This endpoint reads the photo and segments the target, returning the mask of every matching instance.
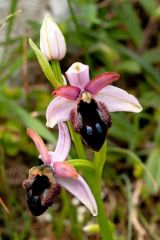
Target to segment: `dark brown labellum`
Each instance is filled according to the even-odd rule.
[[[32,185],[27,189],[26,190],[27,203],[29,208],[29,209],[33,215],[37,216],[41,215],[44,211],[46,211],[49,206],[48,204],[47,204],[43,206],[41,202],[42,196],[42,195],[46,189],[47,190],[50,186],[50,184],[48,178],[45,176],[37,176],[34,181]]]
[[[35,176],[29,177],[28,179],[23,182],[23,186],[26,190],[26,198],[28,207],[30,211],[34,216],[38,216],[45,212],[46,211],[48,207],[52,205],[54,200],[58,194],[60,194],[61,189],[60,185],[56,184],[51,182],[48,176],[44,175],[40,175],[38,174]]]
[[[98,102],[98,103],[94,100],[92,99],[90,103],[84,102],[82,99],[79,103],[77,107],[77,110],[73,110],[71,113],[71,120],[74,128],[76,132],[80,133],[85,143],[89,146],[95,151],[99,151],[103,144],[105,140],[108,128],[111,126],[111,119],[108,112],[106,107],[104,103]]]

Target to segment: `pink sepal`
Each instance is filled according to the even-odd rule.
[[[70,100],[76,100],[78,97],[81,91],[80,88],[79,88],[75,86],[64,86],[60,87],[52,92],[52,95],[55,96],[60,96],[66,98]]]
[[[70,150],[71,145],[71,141],[69,132],[66,124],[64,123],[58,123],[59,135],[57,144],[54,152],[52,151],[50,151],[48,152],[52,163],[55,162],[57,162],[57,159],[59,162],[63,162],[66,158],[67,157]]]
[[[94,95],[95,94],[97,93],[106,86],[113,82],[114,81],[118,80],[120,76],[118,73],[111,72],[107,72],[105,73],[104,73],[100,75],[99,75],[95,78],[87,83],[84,89]]]
[[[69,82],[71,86],[75,86],[80,88],[83,92],[85,86],[89,81],[89,66],[87,65],[85,65],[79,62],[75,62],[77,63],[72,64],[68,70],[67,70],[66,74]]]
[[[78,176],[78,174],[75,168],[70,164],[66,162],[57,162],[59,161],[55,162],[54,161],[53,166],[55,176],[60,177],[67,178],[65,177],[69,178],[67,177],[72,178],[77,178]]]
[[[42,139],[35,131],[30,128],[28,128],[27,131],[27,135],[32,139],[36,146],[41,156],[41,158],[45,165],[46,164],[50,164],[51,162],[51,160],[49,156],[48,151]]]

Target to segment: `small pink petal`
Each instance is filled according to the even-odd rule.
[[[83,178],[79,175],[75,178],[67,177],[59,177],[55,176],[56,180],[60,185],[66,189],[81,201],[91,212],[93,216],[97,216],[97,205],[94,197],[89,187]]]
[[[78,174],[75,168],[70,164],[66,162],[54,162],[53,165],[54,173],[56,177],[67,178],[77,178],[78,176]]]
[[[51,161],[49,156],[48,151],[42,139],[35,131],[30,128],[27,129],[27,134],[34,142],[41,156],[41,158],[45,164],[50,164]]]
[[[70,85],[73,86],[79,87],[82,91],[84,90],[84,86],[89,82],[89,66],[87,65],[82,64],[82,63],[77,62],[71,65],[71,66],[66,73],[67,76],[69,81]]]
[[[79,87],[71,86],[63,86],[61,87],[60,87],[52,92],[52,95],[56,96],[60,96],[66,98],[70,100],[76,100],[78,97],[81,91]]]
[[[59,132],[59,136],[56,148],[54,152],[48,151],[50,152],[48,152],[51,159],[52,164],[54,162],[61,162],[65,160],[69,152],[71,145],[71,141],[68,129],[65,123],[60,123],[58,124]]]
[[[59,97],[55,97],[50,103],[47,108],[46,115],[47,121],[46,126],[52,128],[57,124],[61,122],[68,121],[70,118],[70,113],[71,111],[76,105],[77,104],[76,101],[69,100],[65,98],[61,97],[57,96]]]
[[[88,82],[84,89],[92,94],[96,94],[97,93],[106,86],[113,82],[114,81],[118,80],[120,76],[119,74],[112,72],[108,72],[104,73],[98,76],[92,80]]]
[[[130,94],[129,94],[125,91],[124,90],[114,86],[109,85],[99,91],[94,97],[94,98],[97,102],[99,101],[105,103],[106,106],[109,112],[123,111],[134,112],[138,112],[142,111],[142,108],[137,98]]]

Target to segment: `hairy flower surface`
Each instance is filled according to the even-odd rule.
[[[48,60],[60,60],[65,57],[66,51],[66,45],[64,37],[61,31],[58,26],[48,14],[44,19],[43,23],[40,30],[40,48],[43,53]]]
[[[30,169],[28,179],[23,181],[23,187],[26,189],[28,206],[33,215],[37,216],[41,214],[51,205],[58,194],[60,194],[61,187],[64,187],[66,189],[81,201],[91,212],[95,217],[97,214],[97,206],[95,200],[89,187],[83,178],[78,174],[76,170],[70,163],[64,162],[69,152],[71,143],[69,134],[67,126],[63,123],[58,123],[59,133],[59,137],[58,142],[56,148],[54,152],[48,151],[43,141],[39,135],[34,131],[32,129],[28,129],[27,133],[34,142],[40,154],[40,158],[41,158],[44,164],[40,166],[36,166]]]
[[[101,148],[105,140],[108,128],[111,126],[111,120],[109,112],[123,111],[136,112],[141,112],[142,108],[137,99],[133,95],[129,94],[124,90],[114,86],[109,85],[113,82],[119,79],[119,74],[112,72],[106,72],[98,76],[94,79],[90,81],[89,74],[89,66],[81,63],[77,62],[70,67],[66,73],[70,86],[63,86],[57,89],[53,93],[53,95],[56,96],[51,102],[48,107],[46,113],[47,123],[45,124],[49,127],[53,128],[57,123],[65,121],[72,120],[71,121],[76,132],[80,133],[85,143],[93,149],[97,151]]]

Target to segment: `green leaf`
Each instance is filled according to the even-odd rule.
[[[148,179],[148,182],[149,180],[152,187],[152,189],[156,190],[157,188],[157,184],[153,176],[149,170],[146,166],[137,155],[133,152],[129,150],[117,147],[109,147],[108,150],[108,152],[113,152],[121,154],[124,154],[130,156],[129,161],[130,159],[133,163],[134,164],[138,164],[144,171]]]
[[[155,193],[157,192],[159,187],[160,187],[160,148],[157,148],[153,150],[149,156],[147,161],[146,166],[147,169],[150,173],[155,181],[157,185],[157,187],[158,188],[154,189],[150,181],[149,180],[147,175],[145,175],[145,181],[147,185],[149,190],[151,193]]]
[[[114,42],[114,44],[112,41],[112,45],[116,47],[120,53],[128,57],[129,57],[134,60],[137,61],[138,64],[144,69],[147,74],[151,75],[154,80],[159,84],[160,84],[160,74],[157,70],[157,69],[152,66],[152,64],[143,57],[137,54],[136,53],[120,44],[118,44]]]
[[[140,23],[138,20],[138,18],[134,9],[131,2],[127,1],[122,1],[121,5],[120,6],[119,12],[121,19],[127,30],[129,34],[132,38],[137,47],[141,47],[142,41],[143,36],[141,28]]]
[[[134,60],[126,60],[125,62],[125,60],[121,63],[120,63],[117,69],[119,71],[124,72],[128,73],[126,72],[133,74],[137,74],[141,72],[141,68],[139,64]]]
[[[109,136],[110,136],[125,142],[130,142],[130,139],[133,138],[133,135],[135,138],[133,126],[132,125],[128,119],[128,118],[125,117],[126,115],[126,113],[116,113],[111,115],[113,124],[112,123],[112,127],[109,130]],[[124,122],[124,117],[125,119],[125,121]],[[125,135],[124,133],[125,131]]]
[[[81,7],[82,15],[81,13],[81,18],[85,20],[86,24],[85,23],[86,27],[91,27],[92,24],[98,24],[100,23],[100,19],[98,19],[97,14],[97,8],[96,4],[87,2],[88,3],[83,4]]]
[[[37,119],[33,118],[28,112],[21,107],[16,104],[16,102],[9,100],[6,96],[1,93],[0,96],[0,104],[4,104],[6,108],[7,108],[14,114],[19,118],[20,118],[24,125],[25,126],[31,128],[32,128],[39,133],[42,137],[48,141],[55,143],[56,141],[56,140],[53,134],[51,134],[47,128]]]
[[[145,60],[151,63],[159,63],[160,61],[160,48],[158,47],[152,49],[148,49],[144,52],[143,57]]]
[[[74,167],[80,169],[84,169],[88,170],[92,172],[95,171],[93,163],[87,160],[81,159],[73,159],[71,160],[67,160],[67,162],[71,163]]]
[[[156,11],[157,5],[155,0],[141,0],[139,1],[140,3],[147,13],[148,14],[151,16],[153,16],[155,11]]]
[[[48,61],[40,50],[32,40],[33,39],[29,39],[29,43],[31,47],[35,53],[37,57],[39,63],[42,69],[42,70],[49,81],[50,81],[54,88],[56,88],[60,87],[60,85],[56,79],[54,74]]]

